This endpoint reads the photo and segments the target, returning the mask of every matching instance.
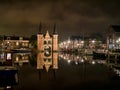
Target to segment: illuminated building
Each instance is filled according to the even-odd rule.
[[[41,33],[41,23],[40,26],[39,32],[37,36],[37,47],[39,52],[37,56],[37,69],[43,69],[45,66],[46,71],[48,71],[51,66],[53,69],[57,69],[58,67],[58,33],[57,35],[55,24],[54,27],[53,35],[51,36],[48,31],[47,31],[45,35]]]
[[[107,48],[111,50],[116,49],[120,49],[120,25],[111,25],[108,30],[107,33]]]
[[[30,53],[14,53],[13,56],[14,64],[17,64],[21,66],[25,63],[29,63],[29,59]]]
[[[16,36],[3,36],[2,44],[0,45],[2,45],[2,49],[12,50],[15,49],[25,48],[29,48],[29,38]]]

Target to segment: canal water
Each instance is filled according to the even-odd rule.
[[[37,63],[36,56],[36,55],[24,53],[24,54],[21,55],[24,57],[19,56],[22,54],[17,54],[14,55],[14,59],[18,56],[23,59],[25,59],[25,62],[18,61],[18,59],[17,58],[18,64],[16,61],[15,64],[18,69],[18,75],[19,81],[17,85],[13,86],[12,90],[24,90],[28,89],[33,90],[114,90],[119,88],[120,81],[119,72],[119,68],[114,68],[107,64],[105,60],[93,60],[92,56],[88,56],[69,54],[61,53],[59,54],[58,65],[59,68],[55,70],[54,71],[51,67],[47,73],[45,69],[41,70],[37,70],[36,63]]]

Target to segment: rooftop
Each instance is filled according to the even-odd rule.
[[[120,32],[120,25],[111,25],[110,27],[114,29],[115,32]]]

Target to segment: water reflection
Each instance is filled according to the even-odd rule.
[[[13,55],[13,59],[14,63],[13,61],[14,65],[16,64],[20,66],[21,66],[25,63],[29,63],[29,58],[30,60],[29,56],[30,58],[31,53],[14,53]]]
[[[94,64],[96,63],[96,61],[92,59],[92,56],[88,56],[79,54],[80,55],[66,53],[61,53],[60,52],[59,57],[67,61],[69,63],[67,64],[74,63],[76,65],[83,63],[87,63]]]
[[[37,54],[35,53],[13,53],[13,57],[12,57],[14,61],[14,65],[18,65],[21,66],[25,64],[31,64],[29,65],[37,67],[37,69],[43,69],[45,68],[48,72],[49,68],[56,69],[58,69],[58,64],[59,66],[58,60],[58,56],[60,61],[61,59],[62,61],[62,59],[66,61],[67,61],[68,66],[70,64],[75,65],[79,65],[83,63],[85,64],[89,64],[93,65],[98,64],[102,64],[108,66],[109,69],[110,67],[113,71],[114,72],[119,76],[120,76],[120,70],[119,66],[116,65],[116,67],[114,63],[112,65],[109,63],[105,61],[107,60],[95,60],[94,61],[93,56],[88,55],[84,55],[78,54],[80,55],[65,53],[59,53],[58,55],[58,52],[54,52],[51,57],[45,57],[43,52]]]
[[[47,57],[49,56],[46,56],[44,52],[41,52],[37,54],[37,69],[43,69],[45,66],[45,68],[48,73],[49,68],[51,67],[53,69],[58,69],[58,52],[54,52],[50,55],[52,56]]]
[[[116,75],[120,76],[120,68],[119,64],[112,63],[112,64],[107,62],[106,60],[101,60],[97,59],[96,61],[96,59],[94,60],[92,55],[90,56],[91,55],[86,55],[78,54],[80,55],[65,53],[60,53],[59,55],[60,59],[62,59],[66,61],[67,61],[68,64],[73,64],[71,65],[75,64],[73,65],[79,65],[83,63],[85,64],[83,65],[88,64],[95,65],[96,64],[101,65],[101,64],[106,66],[111,69],[112,69],[112,71],[116,73]]]
[[[120,68],[114,68],[113,66],[113,70],[120,78]]]
[[[117,73],[115,74],[119,76],[120,74],[119,68],[114,67],[110,67],[113,69],[109,69],[107,62],[104,60],[94,60],[93,61],[92,56],[88,56],[79,54],[79,55],[74,54],[60,53],[59,54],[56,52],[52,54],[52,58],[51,59],[43,56],[45,55],[42,52],[37,54],[35,53],[13,53],[14,63],[14,65],[18,65],[19,68],[18,74],[19,76],[19,83],[15,88],[14,86],[14,90],[19,90],[23,89],[28,88],[34,89],[37,88],[37,90],[57,90],[59,86],[60,89],[59,90],[69,89],[84,90],[88,90],[94,88],[94,90],[97,90],[98,88],[99,87],[106,86],[110,83],[111,85],[108,86],[111,86],[114,82],[116,84],[113,78],[116,80],[116,77],[113,76],[116,76],[112,73]],[[49,71],[46,73],[45,69],[45,65],[50,65]],[[59,70],[57,70],[57,72],[54,70],[58,69],[58,65],[59,66]],[[57,62],[54,62],[53,59],[56,59]],[[20,62],[22,62],[22,67],[19,63]],[[39,69],[39,73],[38,72],[37,68]],[[56,78],[54,81],[53,78]],[[94,85],[97,85],[95,88]],[[58,61],[58,57],[59,55],[59,59]],[[38,75],[38,73],[39,74],[39,78]],[[25,61],[28,60],[27,62]],[[56,87],[51,87],[54,86]],[[67,88],[62,88],[65,87]],[[38,59],[39,57],[39,61]],[[119,80],[118,82],[120,82]],[[88,85],[88,89],[87,87]],[[20,68],[19,66],[20,65]],[[112,84],[111,83],[112,81]]]

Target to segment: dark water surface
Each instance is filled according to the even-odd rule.
[[[19,67],[19,83],[18,85],[13,87],[14,90],[24,90],[28,89],[33,90],[33,89],[40,90],[76,90],[109,90],[110,89],[114,90],[118,88],[119,88],[120,81],[120,77],[115,74],[116,73],[112,71],[114,70],[110,68],[106,65],[102,64],[95,63],[97,64],[91,64],[86,62],[82,63],[80,63],[76,65],[74,61],[70,63],[66,62],[68,61],[61,58],[59,60],[59,69],[55,71],[54,71],[51,69],[47,72],[44,70],[41,71],[41,74],[39,74],[39,73],[35,66],[34,67],[29,64],[24,65],[21,67]]]
[[[82,62],[76,63],[73,59],[70,63],[68,60],[61,58],[59,58],[59,69],[58,69],[54,71],[50,68],[48,72],[45,71],[45,69],[40,71],[42,73],[39,73],[35,66],[31,66],[31,64],[26,64],[17,68],[19,69],[18,73],[19,77],[19,81],[18,85],[14,86],[13,85],[13,90],[27,90],[25,89],[32,90],[114,90],[119,88],[120,82],[120,77],[113,71],[114,70],[110,68],[105,64],[97,63],[93,64],[86,62]]]

